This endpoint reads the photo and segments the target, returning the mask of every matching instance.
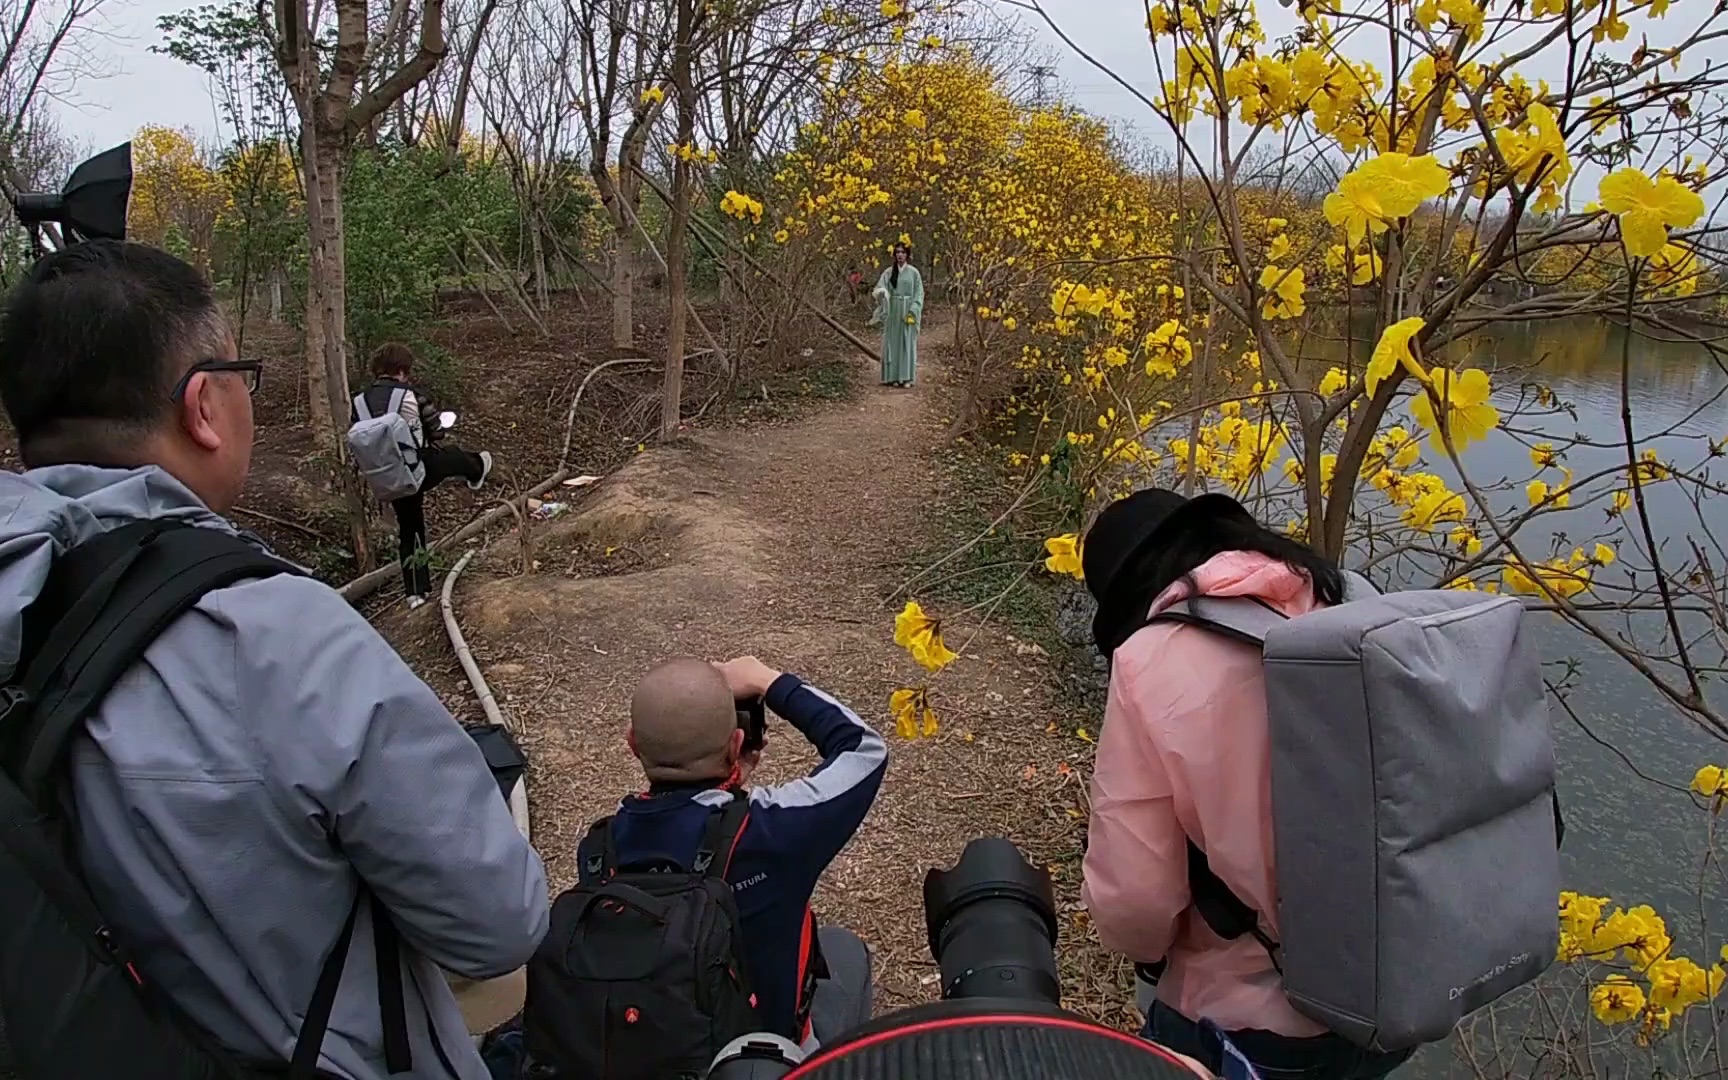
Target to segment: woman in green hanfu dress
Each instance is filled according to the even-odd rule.
[[[915,380],[918,338],[924,302],[924,287],[920,272],[910,264],[910,247],[903,243],[894,246],[892,265],[883,271],[873,291],[877,303],[870,325],[881,322],[883,327],[882,368],[881,380],[884,385],[909,388]]]

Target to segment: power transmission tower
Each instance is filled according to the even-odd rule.
[[[1047,90],[1049,81],[1055,77],[1056,73],[1054,67],[1047,65],[1031,65],[1023,70],[1031,77],[1034,83],[1034,104],[1041,109],[1048,105],[1048,95]]]

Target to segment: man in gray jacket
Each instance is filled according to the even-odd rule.
[[[71,752],[79,853],[97,901],[150,980],[219,1042],[247,1060],[287,1061],[324,959],[362,887],[381,899],[399,931],[412,1071],[397,1076],[483,1080],[487,1077],[441,970],[484,979],[524,965],[548,927],[548,892],[543,866],[517,829],[479,751],[432,692],[339,594],[310,578],[281,574],[218,589],[170,626],[95,712]],[[19,656],[23,611],[41,589],[54,557],[90,537],[139,519],[175,519],[203,528],[236,531],[224,517],[242,489],[250,463],[258,363],[242,360],[209,283],[190,265],[142,245],[92,240],[44,258],[12,293],[0,325],[0,401],[14,425],[27,473],[0,473],[0,679],[9,678]],[[347,1080],[386,1077],[371,910],[363,904],[319,1064]]]

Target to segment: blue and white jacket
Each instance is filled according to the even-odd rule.
[[[821,874],[854,834],[873,803],[886,769],[887,753],[883,739],[846,706],[788,673],[776,680],[764,698],[769,709],[805,734],[823,759],[809,776],[779,786],[749,790],[750,811],[733,851],[727,879],[732,883],[739,910],[747,965],[763,1028],[800,1042],[807,1036],[807,1002],[800,1000],[810,969],[816,934],[808,903]],[[660,785],[622,800],[612,827],[619,865],[662,860],[690,866],[713,810],[739,796],[709,781],[678,785]]]

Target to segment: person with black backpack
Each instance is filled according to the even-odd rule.
[[[808,904],[819,877],[860,826],[878,791],[887,765],[886,744],[855,713],[828,695],[750,656],[719,665],[685,657],[664,662],[645,675],[633,696],[628,741],[649,782],[648,791],[623,799],[615,815],[595,823],[577,849],[579,882],[554,902],[551,930],[529,966],[525,1029],[532,1076],[577,1080],[659,1080],[701,1076],[716,1053],[737,1036],[761,1031],[806,1044],[832,1037],[869,1019],[871,994],[868,950],[855,934],[838,927],[817,927]],[[823,760],[808,776],[773,787],[747,787],[761,751],[750,751],[738,707],[759,700],[812,742]]]
[[[0,1011],[12,1068],[26,1080],[237,1080],[264,1076],[486,1080],[443,971],[480,979],[522,967],[546,931],[549,909],[544,867],[515,825],[481,752],[430,690],[341,595],[266,551],[227,520],[249,472],[260,362],[242,359],[208,280],[183,261],[139,244],[96,240],[75,245],[40,260],[11,294],[0,321],[0,396],[29,472],[0,474]]]

